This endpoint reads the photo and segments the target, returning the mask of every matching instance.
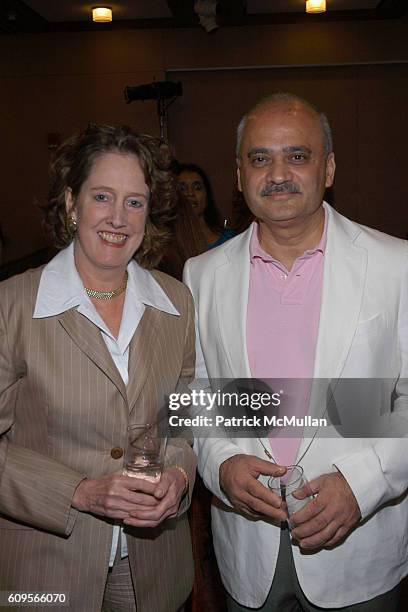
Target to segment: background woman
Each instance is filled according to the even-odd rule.
[[[207,242],[202,230],[202,225],[184,194],[178,191],[175,209],[175,217],[172,226],[172,239],[166,249],[158,267],[162,271],[180,280],[181,280],[185,262],[191,257],[197,256],[207,250]]]
[[[188,526],[185,514],[194,480],[195,460],[189,444],[182,440],[171,440],[166,455],[166,466],[159,484],[122,475],[123,452],[129,423],[154,422],[167,397],[184,379],[189,380],[195,371],[192,303],[185,286],[161,273],[147,271],[158,260],[167,241],[174,194],[167,149],[152,137],[135,134],[129,128],[93,125],[63,143],[52,166],[49,200],[46,210],[47,225],[59,247],[66,247],[47,265],[1,283],[0,296],[0,590],[32,592],[65,593],[69,604],[65,609],[74,611],[133,610],[140,612],[173,612],[181,606],[192,586],[193,573]]]
[[[210,182],[207,176],[201,167],[195,164],[179,164],[176,168],[179,189],[185,196],[192,207],[200,222],[200,226],[203,234],[206,240],[208,249],[218,246],[235,235],[234,231],[224,227],[220,220],[219,213],[216,206]]]

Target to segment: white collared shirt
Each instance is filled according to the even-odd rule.
[[[114,362],[126,386],[129,378],[128,371],[129,346],[147,305],[176,316],[180,315],[166,294],[150,273],[138,265],[133,259],[127,265],[128,279],[121,323],[118,338],[115,338],[99,314],[85,290],[84,286],[75,266],[74,257],[74,243],[60,252],[45,266],[41,276],[34,312],[32,318],[43,318],[58,315],[76,306],[77,311],[98,327]],[[127,557],[127,544],[123,529],[116,525],[113,529],[112,545],[109,565],[112,567],[118,544],[119,533],[121,530],[121,558]]]

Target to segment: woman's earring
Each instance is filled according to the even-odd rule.
[[[71,238],[74,238],[75,235],[77,230],[77,221],[72,215],[67,217],[66,224],[67,231]]]

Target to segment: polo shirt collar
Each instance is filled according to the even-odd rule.
[[[261,247],[258,234],[259,228],[258,224],[255,220],[252,224],[252,231],[249,250],[250,250],[250,257],[251,263],[258,259],[275,262],[276,260]],[[319,242],[317,246],[311,249],[306,250],[301,257],[308,257],[317,252],[325,253],[327,241],[328,217],[328,213],[323,202],[323,205],[325,216],[323,232]]]

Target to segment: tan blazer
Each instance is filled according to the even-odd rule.
[[[112,449],[124,447],[128,422],[152,421],[168,395],[180,384],[180,378],[190,380],[194,372],[194,321],[191,296],[182,284],[159,272],[152,273],[182,316],[175,316],[147,306],[130,346],[129,365],[129,385],[125,387],[98,329],[73,308],[58,316],[41,319],[32,319],[41,272],[40,268],[10,279],[0,284],[0,590],[66,592],[70,604],[62,610],[92,612],[101,609],[111,547],[112,525],[109,520],[76,511],[71,506],[72,493],[84,476],[96,477],[121,469],[122,461]],[[187,518],[184,514],[155,529],[130,529],[127,537],[130,563],[135,584],[138,612],[174,612],[187,598],[193,582],[193,566]],[[195,458],[189,444],[183,440],[173,440],[168,444],[167,463],[181,465],[188,472],[191,492],[194,482]],[[182,510],[189,506],[186,498]]]

